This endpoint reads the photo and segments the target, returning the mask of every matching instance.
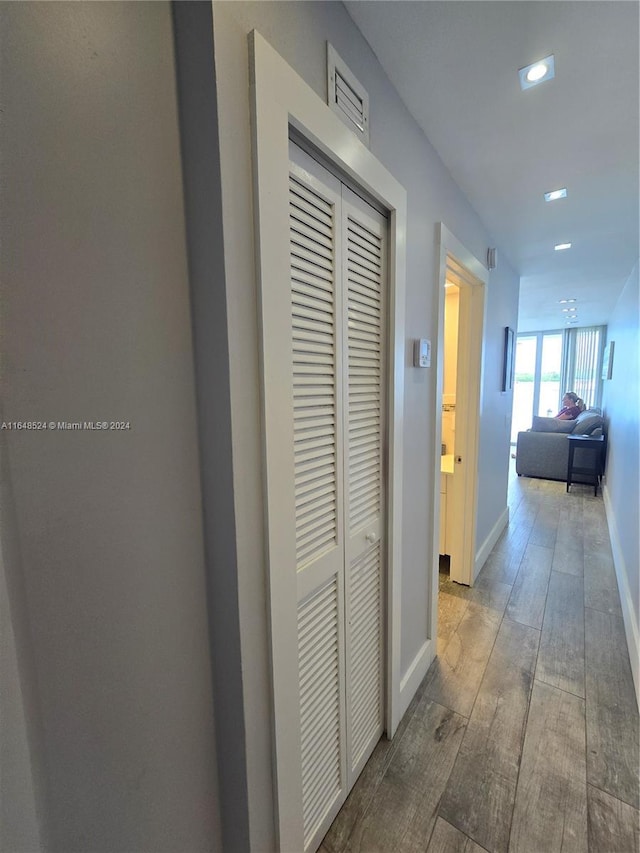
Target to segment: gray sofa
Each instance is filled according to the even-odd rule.
[[[567,435],[571,433],[576,434],[597,435],[605,433],[605,423],[599,409],[589,409],[582,412],[575,420],[565,421],[554,418],[534,417],[531,430],[518,433],[516,452],[516,471],[519,476],[524,476],[565,481],[567,472],[569,445]],[[591,452],[577,449],[575,454],[574,467],[590,467],[592,456],[586,456]],[[573,478],[578,482],[589,482],[577,475]]]

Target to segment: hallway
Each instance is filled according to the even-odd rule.
[[[438,654],[391,743],[382,739],[324,840],[320,853],[401,853],[507,853],[569,853],[634,853],[639,850],[638,715],[602,496],[593,497],[592,487],[577,485],[566,495],[564,483],[516,477],[512,470],[509,489],[510,525],[494,548],[473,589],[455,585],[442,570],[440,576]]]

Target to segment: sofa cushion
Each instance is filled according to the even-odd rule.
[[[562,433],[571,433],[579,419],[573,420],[562,420],[555,418],[537,416],[533,416],[532,431],[539,432]]]
[[[604,421],[601,415],[589,410],[587,410],[580,414],[574,423],[573,433],[579,435],[590,435],[596,430],[604,428]]]

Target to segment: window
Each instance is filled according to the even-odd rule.
[[[561,388],[562,341],[564,336],[560,333],[542,335],[542,346],[537,410],[536,415],[552,417],[559,411],[559,402],[565,389]]]
[[[569,329],[564,332],[563,373],[562,379],[565,390],[572,390],[583,400],[587,408],[601,406],[602,386],[601,370],[604,347],[606,342],[606,326],[594,326]]]
[[[517,336],[511,442],[515,444],[518,432],[529,429],[534,415],[553,417],[560,410],[562,395],[567,391],[573,391],[582,398],[587,408],[600,406],[602,391],[601,369],[606,333],[606,326],[595,326],[554,331],[521,334]]]

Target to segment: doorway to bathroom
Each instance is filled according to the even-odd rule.
[[[443,383],[441,418],[442,439],[441,444],[439,549],[440,559],[440,569],[450,571],[451,554],[455,549],[455,539],[457,526],[454,509],[454,487],[456,415],[459,311],[460,305],[460,288],[450,280],[446,280],[445,286]]]
[[[438,493],[434,502],[436,509],[434,528],[434,581],[438,582],[441,553],[448,557],[450,579],[462,584],[472,585],[475,574],[475,542],[479,427],[485,292],[489,271],[441,225],[437,402],[442,417],[439,426],[435,477]]]

